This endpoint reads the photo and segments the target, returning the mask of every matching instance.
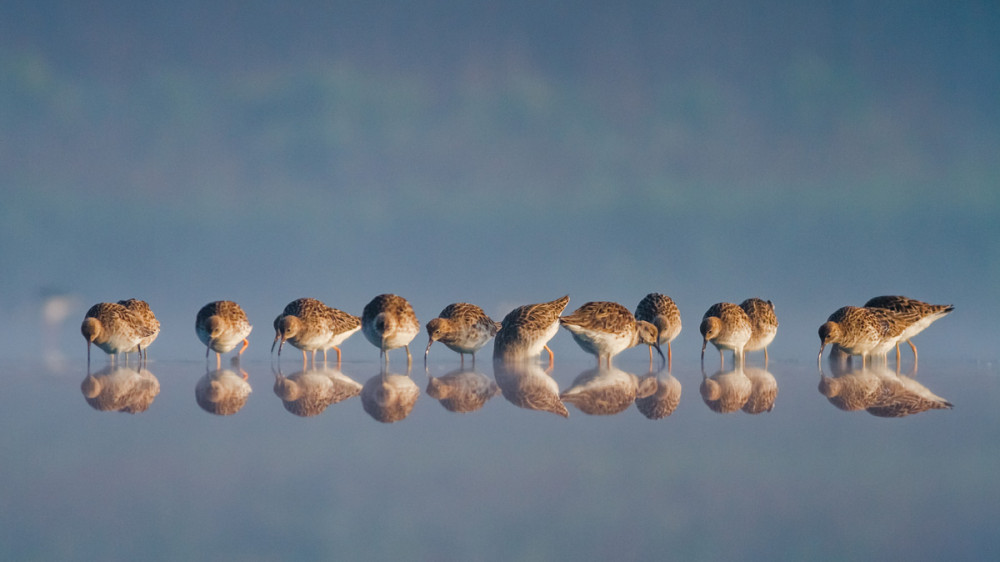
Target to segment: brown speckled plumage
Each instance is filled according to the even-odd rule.
[[[412,307],[405,298],[392,294],[381,294],[372,299],[364,308],[361,319],[362,331],[368,341],[378,348],[385,356],[388,361],[388,351],[401,347],[405,348],[408,364],[412,362],[412,358],[408,345],[420,330],[420,325]]]
[[[277,343],[280,356],[282,346],[285,341],[303,351],[303,359],[306,359],[306,351],[311,352],[314,360],[316,351],[322,351],[326,361],[328,349],[333,348],[337,353],[337,362],[341,361],[341,352],[338,346],[350,336],[361,328],[360,318],[331,307],[316,299],[310,298],[301,298],[290,302],[274,321],[275,339],[272,345],[272,353]]]
[[[145,357],[149,346],[155,341],[160,331],[160,323],[146,301],[133,298],[118,301],[118,304],[125,306],[136,318],[140,324],[148,334],[139,341],[138,346],[138,351]]]
[[[819,327],[819,336],[821,340],[820,358],[826,344],[838,344],[848,355],[861,355],[865,362],[869,356],[884,356],[887,350],[893,347],[902,333],[903,324],[893,312],[883,309],[846,306],[839,309],[829,316],[827,322]]]
[[[210,349],[218,354],[229,352],[241,343],[243,344],[238,353],[242,354],[248,345],[247,337],[253,329],[245,313],[237,303],[230,301],[225,300],[210,302],[200,309],[196,317],[196,332],[199,338],[206,346],[206,358]]]
[[[767,347],[774,339],[778,328],[778,324],[773,303],[757,298],[748,298],[739,305],[747,315],[751,324],[751,336],[744,348],[745,352],[755,351],[763,349],[766,362],[768,358],[768,352]]]
[[[668,348],[667,356],[668,362],[672,360],[672,347],[671,342],[681,333],[682,325],[679,309],[670,297],[659,293],[650,293],[638,303],[634,316],[638,320],[651,322],[658,329],[658,339],[660,345],[666,344]],[[652,360],[652,349],[650,349],[650,357]]]
[[[439,341],[452,350],[459,353],[463,362],[465,353],[471,354],[474,362],[476,352],[483,347],[495,336],[501,327],[500,323],[493,321],[479,306],[468,303],[455,303],[449,305],[442,310],[438,317],[427,323],[428,343],[424,353],[426,358],[433,343]]]
[[[603,301],[585,303],[571,314],[559,318],[560,324],[572,333],[574,341],[586,352],[596,356],[599,364],[610,365],[612,357],[624,350],[641,343],[656,347],[659,351],[659,346],[656,327],[649,322],[641,321],[637,322],[630,311],[618,303]]]
[[[113,356],[118,353],[134,351],[143,341],[150,337],[155,338],[155,333],[152,327],[148,326],[143,318],[135,313],[127,307],[118,303],[99,303],[92,306],[88,311],[81,326],[81,332],[88,344],[88,364],[90,357],[90,347],[92,343],[106,353]]]
[[[505,316],[502,322],[502,326],[495,336],[493,360],[512,361],[535,357],[544,349],[548,350],[546,343],[558,332],[559,316],[567,306],[569,299],[568,295],[553,301],[517,307]],[[549,349],[551,363],[552,355]]]
[[[896,343],[897,362],[899,358],[898,340],[906,341],[910,346],[914,354],[914,361],[917,362],[917,349],[910,339],[922,331],[935,321],[951,313],[954,309],[954,305],[934,305],[921,301],[903,296],[880,296],[870,299],[864,306],[868,308],[886,309],[894,312],[904,325],[903,331]]]
[[[752,334],[752,327],[749,318],[743,309],[735,304],[722,302],[711,306],[704,315],[700,327],[700,332],[703,336],[702,359],[704,358],[704,350],[709,341],[720,351],[720,364],[724,364],[723,350],[732,350],[734,355],[734,362],[742,362],[744,349]]]

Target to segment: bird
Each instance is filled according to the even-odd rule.
[[[448,348],[460,354],[461,361],[464,366],[464,354],[468,353],[472,355],[473,366],[475,362],[475,353],[483,347],[495,336],[501,327],[500,323],[492,320],[479,306],[468,303],[453,303],[444,308],[438,316],[427,323],[426,328],[429,340],[425,352],[425,364],[432,344],[436,341],[440,341]]]
[[[242,346],[237,354],[237,358],[245,351],[249,343],[247,338],[252,329],[245,313],[239,305],[233,301],[223,300],[209,303],[202,307],[197,314],[195,328],[200,341],[206,345],[206,360],[210,351],[216,351],[217,367],[221,366],[220,354],[231,351],[242,342]]]
[[[553,301],[517,307],[505,316],[501,323],[501,327],[495,336],[493,357],[495,361],[515,361],[535,357],[544,349],[549,354],[549,368],[554,365],[554,355],[547,344],[559,329],[559,317],[569,303],[569,296],[567,295]]]
[[[596,356],[599,365],[606,364],[610,368],[612,357],[624,350],[642,343],[656,349],[663,358],[658,339],[658,330],[652,323],[645,321],[637,321],[630,311],[619,303],[605,301],[585,303],[571,314],[559,318],[560,324],[570,332],[577,343],[583,350]]]
[[[885,353],[898,341],[903,329],[903,324],[894,313],[885,309],[845,306],[832,313],[826,322],[820,326],[818,332],[821,343],[818,359],[820,363],[823,350],[827,344],[837,344],[847,355],[861,355],[863,363],[867,362],[869,356],[884,357]]]
[[[155,338],[154,332],[140,318],[128,308],[122,304],[105,302],[93,305],[86,314],[81,326],[81,333],[87,341],[87,354],[89,367],[91,344],[95,345],[103,351],[111,356],[112,362],[117,353],[127,353],[138,348],[143,341],[151,336]]]
[[[275,320],[274,325],[276,333],[272,348],[277,344],[279,356],[285,340],[302,351],[304,362],[306,358],[306,352],[311,350],[314,363],[316,351],[322,350],[326,361],[328,348],[336,349],[338,365],[341,361],[341,350],[337,346],[362,327],[360,318],[331,307],[316,299],[310,298],[301,298],[290,302]]]
[[[408,366],[412,364],[412,358],[408,345],[420,330],[420,325],[411,305],[405,298],[392,294],[381,294],[372,299],[364,308],[361,321],[363,333],[368,341],[380,349],[380,353],[388,363],[388,350],[404,347],[406,351]]]
[[[116,303],[126,307],[134,314],[141,323],[151,334],[141,340],[137,346],[141,359],[145,360],[148,353],[147,349],[153,342],[157,338],[160,331],[160,324],[146,301],[133,298],[125,300],[121,300]]]
[[[778,324],[773,303],[769,300],[765,301],[758,298],[750,298],[745,300],[739,305],[749,318],[751,325],[751,336],[744,348],[744,353],[764,349],[765,365],[768,361],[768,352],[767,347],[773,340],[777,332]]]
[[[636,319],[652,323],[658,329],[658,341],[660,345],[666,344],[668,348],[667,356],[668,368],[672,363],[672,349],[671,342],[680,334],[682,326],[679,309],[670,297],[659,293],[649,293],[637,305],[634,315]],[[650,361],[652,363],[652,347],[649,347]]]
[[[899,339],[908,342],[914,354],[914,364],[917,364],[917,349],[910,339],[922,331],[935,321],[951,313],[954,309],[954,305],[934,305],[921,301],[903,296],[879,296],[871,299],[864,304],[865,308],[875,308],[891,310],[899,316],[906,325]],[[896,346],[896,353],[897,365],[900,357],[898,340]]]
[[[701,355],[703,364],[704,358],[704,350],[710,340],[720,353],[720,368],[724,363],[723,350],[732,350],[734,362],[742,362],[744,349],[752,334],[752,327],[749,317],[738,305],[723,302],[711,306],[704,315],[700,327],[700,332],[703,337],[703,343]]]

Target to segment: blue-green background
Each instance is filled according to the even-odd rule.
[[[1,514],[6,552],[17,559],[81,558],[333,558],[339,555],[455,559],[649,558],[996,557],[996,381],[1000,260],[1000,10],[996,2],[307,2],[170,2],[146,4],[9,0],[0,5],[0,356],[4,362]],[[570,309],[590,300],[618,300],[631,308],[650,290],[672,295],[685,319],[673,351],[685,392],[677,417],[653,424],[631,411],[611,420],[572,415],[568,422],[517,410],[497,400],[470,418],[449,415],[423,395],[411,419],[383,428],[350,404],[311,421],[292,418],[271,394],[268,364],[272,320],[289,300],[307,295],[356,314],[378,292],[407,296],[424,323],[453,301],[474,301],[498,319],[515,306],[571,294]],[[957,407],[897,421],[840,413],[815,392],[816,329],[836,308],[882,294],[901,294],[957,308],[918,337],[923,381]],[[781,325],[770,352],[783,393],[772,416],[715,416],[698,402],[698,320],[710,304],[752,296],[774,300]],[[91,303],[145,298],[163,324],[149,355],[163,390],[149,412],[134,417],[93,412],[78,395],[86,359],[78,323]],[[245,358],[255,392],[244,413],[220,420],[196,409],[191,393],[205,353],[192,328],[198,307],[223,297],[241,302],[255,326]],[[564,332],[553,338],[560,387],[591,362]],[[357,335],[342,345],[360,380],[375,370],[376,350]],[[631,351],[621,361],[642,361],[645,351]],[[458,360],[442,348],[436,361]]]
[[[650,290],[673,295],[688,322],[680,345],[698,348],[697,321],[710,304],[759,296],[775,301],[783,328],[772,351],[795,358],[818,346],[814,329],[837,307],[895,293],[956,306],[958,311],[920,339],[929,352],[994,359],[1000,259],[1000,7],[991,2],[707,2],[692,6],[655,2],[443,2],[297,3],[180,1],[154,6],[42,1],[5,3],[0,18],[0,245],[3,354],[32,357],[37,347],[39,294],[66,293],[76,298],[72,319],[52,347],[79,356],[77,322],[90,303],[136,296],[148,300],[164,323],[158,352],[186,356],[199,348],[190,325],[201,304],[224,297],[242,302],[265,341],[272,317],[294,297],[313,296],[356,314],[375,293],[394,292],[410,298],[423,322],[452,301],[473,301],[500,318],[515,305],[571,294],[571,307],[590,300],[617,300],[631,307]]]

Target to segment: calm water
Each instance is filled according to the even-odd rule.
[[[569,418],[517,407],[501,393],[472,413],[454,413],[426,393],[428,379],[419,360],[410,375],[421,393],[406,419],[390,424],[376,422],[356,395],[325,407],[313,404],[314,417],[295,416],[275,393],[272,363],[248,361],[241,364],[252,392],[232,416],[213,415],[196,402],[196,387],[208,383],[203,360],[156,360],[155,353],[141,379],[102,380],[104,391],[118,384],[154,390],[152,404],[139,392],[119,402],[143,411],[133,415],[97,410],[101,398],[83,363],[56,373],[33,364],[8,363],[0,394],[3,490],[0,505],[0,543],[6,559],[253,559],[355,557],[445,559],[658,559],[670,554],[684,558],[844,558],[984,559],[1000,549],[994,523],[1000,515],[999,379],[996,365],[939,363],[923,355],[916,380],[955,406],[893,420],[837,409],[819,391],[816,363],[771,362],[768,371],[780,387],[772,412],[716,414],[700,396],[701,367],[676,361],[671,373],[682,390],[679,404],[670,416],[651,422],[632,405],[618,415],[592,416],[569,404]],[[344,362],[337,384],[313,380],[313,386],[350,392],[380,373],[376,362]],[[594,365],[586,356],[557,356],[552,377],[563,391]],[[628,352],[615,363],[623,372],[647,373],[644,352]],[[458,368],[457,357],[441,348],[429,372],[439,377]],[[282,374],[308,388],[299,363],[282,358]],[[495,380],[490,361],[479,361],[480,383]],[[238,389],[244,385],[239,372],[214,377]],[[398,355],[389,371],[406,373]],[[98,356],[94,374],[107,364]]]

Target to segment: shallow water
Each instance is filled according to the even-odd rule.
[[[955,405],[894,420],[838,409],[819,392],[816,363],[772,362],[767,369],[779,388],[772,412],[719,414],[702,400],[700,365],[675,362],[671,374],[681,388],[680,402],[669,416],[651,422],[632,405],[617,415],[588,415],[568,404],[569,418],[516,406],[502,393],[470,413],[451,412],[427,393],[427,376],[419,360],[410,374],[421,392],[411,410],[397,423],[377,423],[350,389],[380,375],[376,362],[344,362],[338,388],[349,390],[296,415],[274,391],[274,369],[269,362],[246,361],[241,365],[252,392],[232,415],[212,415],[196,399],[196,387],[208,380],[204,360],[150,360],[142,377],[147,390],[159,384],[151,403],[141,391],[102,402],[84,363],[57,373],[28,363],[8,363],[0,394],[3,490],[0,505],[0,540],[9,559],[253,559],[344,557],[447,559],[662,558],[667,552],[683,558],[843,558],[984,559],[1000,547],[993,525],[1000,513],[998,396],[1000,381],[996,364],[936,363],[923,355],[916,380]],[[551,377],[563,392],[594,366],[590,359],[558,356]],[[615,361],[621,371],[642,375],[648,371],[644,353],[634,352]],[[458,357],[441,351],[429,373],[438,378],[459,368]],[[299,362],[282,359],[281,374],[308,387]],[[479,361],[480,383],[495,380],[492,363]],[[99,411],[97,407],[120,407],[131,400],[135,414]],[[232,368],[222,376],[240,388],[243,374]],[[389,371],[406,373],[398,356]],[[95,379],[105,365],[102,356],[94,363]]]

